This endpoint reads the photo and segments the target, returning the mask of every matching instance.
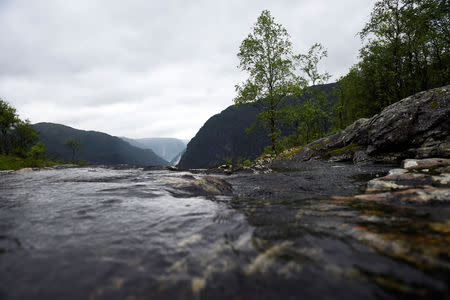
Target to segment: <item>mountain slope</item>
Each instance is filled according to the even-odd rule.
[[[152,150],[135,147],[124,141],[119,138],[100,132],[79,130],[64,125],[51,123],[37,123],[32,126],[38,131],[40,139],[45,143],[49,151],[49,156],[53,159],[62,159],[68,162],[72,157],[72,151],[66,146],[64,146],[64,142],[69,139],[78,139],[81,143],[81,150],[77,152],[76,159],[80,159],[85,160],[93,164],[122,164],[145,165],[168,165],[168,162],[156,155]]]
[[[129,143],[134,146],[144,149],[150,149],[154,151],[157,155],[163,158],[168,161],[172,160],[186,148],[186,144],[181,140],[173,138],[149,138],[133,139],[122,137],[123,140]]]
[[[218,165],[223,163],[225,158],[231,158],[235,161],[240,157],[246,159],[253,159],[260,155],[263,151],[265,146],[269,145],[270,141],[267,136],[268,132],[264,129],[260,128],[255,129],[252,133],[247,134],[245,129],[250,127],[256,120],[256,116],[260,111],[260,106],[256,105],[242,105],[238,107],[232,105],[220,113],[213,116],[202,126],[196,135],[188,144],[186,150],[177,166],[181,168],[206,168]],[[332,83],[316,87],[331,95],[336,83]],[[305,98],[296,99],[292,98],[287,101],[293,102],[302,101]],[[284,128],[284,133],[289,134],[293,128]],[[330,103],[336,101],[336,97],[330,97]]]
[[[246,158],[252,158],[261,153],[265,146],[270,142],[268,138],[266,130],[255,130],[247,136],[245,129],[251,126],[256,120],[256,116],[259,111],[259,107],[248,105],[243,105],[238,108],[234,106],[230,106],[219,114],[212,116],[200,129],[194,138],[188,144],[185,152],[181,158],[178,167],[183,168],[205,168],[217,165],[223,163],[224,158],[236,158],[240,156]]]

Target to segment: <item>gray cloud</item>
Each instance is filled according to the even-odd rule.
[[[329,56],[321,66],[336,78],[344,74],[356,60],[360,42],[356,35],[367,19],[375,0],[265,1],[193,1],[171,0],[159,1],[115,0],[93,1],[86,0],[72,1],[46,0],[39,1],[3,0],[0,4],[0,95],[15,106],[23,118],[28,118],[33,122],[47,121],[61,123],[83,129],[88,129],[132,137],[172,136],[182,138],[191,138],[207,119],[233,103],[234,85],[246,77],[236,69],[238,47],[263,9],[269,9],[278,22],[284,24],[291,35],[295,50],[303,52],[315,42],[321,42],[328,50]]]

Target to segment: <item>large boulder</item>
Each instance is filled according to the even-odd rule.
[[[333,161],[352,161],[356,163],[371,161],[397,162],[405,158],[450,157],[450,138],[449,134],[450,124],[450,85],[416,94],[386,107],[383,111],[369,119],[359,119],[341,132],[336,134],[316,141],[307,145],[296,155],[290,159],[304,161],[314,159],[327,159]]]

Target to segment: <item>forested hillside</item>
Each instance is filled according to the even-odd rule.
[[[76,153],[75,160],[84,160],[93,164],[123,164],[146,165],[167,165],[168,162],[159,157],[151,150],[137,148],[120,139],[101,132],[78,130],[64,125],[49,123],[38,123],[33,126],[38,133],[40,138],[48,148],[49,157],[53,159],[62,159],[69,162],[72,158],[72,150],[65,143],[70,139],[79,141],[81,147]]]

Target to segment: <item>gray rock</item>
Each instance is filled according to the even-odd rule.
[[[432,201],[441,202],[450,202],[450,188],[429,188],[421,189],[408,189],[394,192],[390,192],[374,194],[370,194],[358,195],[353,198],[358,200],[373,201],[389,201],[410,202],[414,202],[423,203]]]
[[[407,171],[406,169],[398,168],[394,169],[391,169],[388,174],[389,175],[397,175],[406,173]]]
[[[368,182],[366,192],[369,193],[389,191],[400,190],[404,189],[417,188],[431,187],[433,183],[432,176],[424,174],[420,174],[404,173],[406,174],[389,175],[384,177],[373,179]]]
[[[435,157],[450,157],[450,85],[416,94],[391,105],[378,114],[369,119],[359,119],[341,132],[306,145],[294,158],[294,160],[303,161],[317,159],[325,159],[333,161],[353,161],[358,164],[368,161],[398,162],[402,159],[410,157],[424,158]]]
[[[414,169],[426,169],[440,167],[449,166],[450,164],[450,159],[438,158],[430,158],[426,159],[407,159],[402,162],[402,168],[409,170]]]

